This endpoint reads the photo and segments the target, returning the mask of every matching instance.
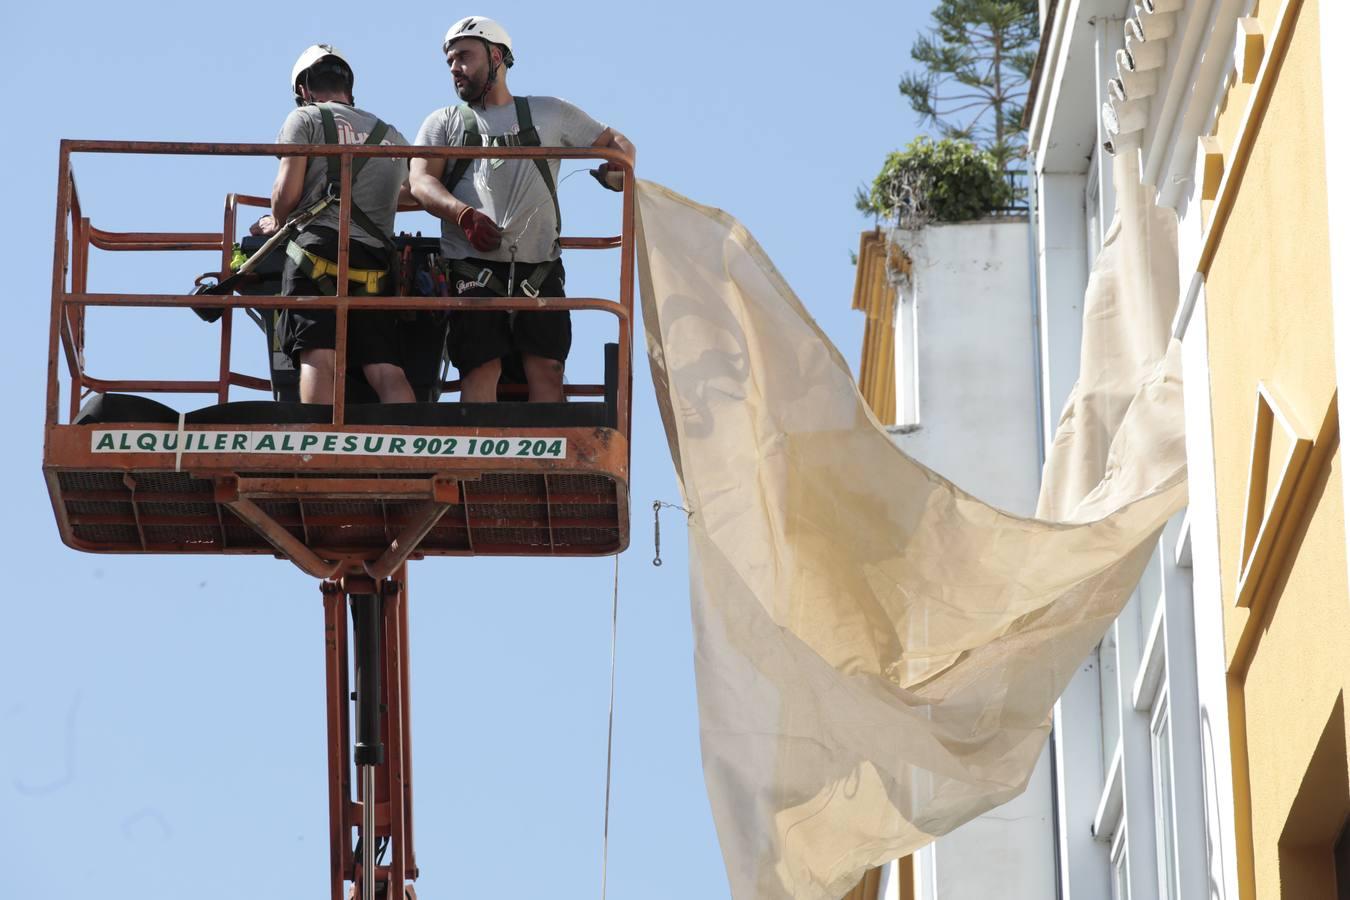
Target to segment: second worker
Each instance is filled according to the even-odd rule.
[[[410,190],[425,209],[442,219],[441,245],[452,296],[481,297],[522,296],[563,297],[565,276],[560,256],[560,213],[557,200],[558,160],[481,159],[412,159],[410,173]],[[633,158],[636,149],[625,137],[564,100],[547,96],[513,97],[506,85],[506,72],[514,63],[511,39],[503,27],[491,19],[470,16],[453,24],[442,45],[460,103],[436,110],[423,123],[414,143],[425,146],[546,146],[615,148]],[[448,354],[460,373],[462,402],[494,402],[504,358],[519,354],[531,401],[563,401],[563,371],[571,342],[570,314],[567,310],[508,311],[485,309],[481,311],[451,311]],[[622,171],[605,163],[594,174],[608,188],[622,191]]]

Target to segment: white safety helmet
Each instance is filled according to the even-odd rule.
[[[491,44],[504,46],[503,60],[508,69],[513,65],[514,59],[511,38],[505,29],[494,20],[479,16],[471,16],[462,19],[453,24],[446,34],[442,47],[443,52],[448,53],[451,45],[454,41],[464,38],[476,38]]]
[[[304,103],[299,91],[299,82],[302,74],[322,60],[331,57],[339,61],[347,68],[348,72],[353,72],[351,65],[341,53],[334,47],[328,44],[315,44],[305,49],[296,61],[292,69],[290,83],[298,106]]]

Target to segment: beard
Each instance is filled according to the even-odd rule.
[[[460,85],[456,85],[455,90],[460,99],[469,102],[478,100],[483,94],[486,84],[486,76],[478,77],[466,76]]]

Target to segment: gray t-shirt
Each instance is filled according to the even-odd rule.
[[[502,244],[496,251],[484,252],[473,249],[457,223],[442,221],[442,254],[451,259],[470,257],[510,261],[512,244],[517,245],[516,261],[541,262],[559,258],[558,229],[552,198],[533,160],[475,159],[459,183],[447,186],[455,197],[489,216],[503,232]],[[543,146],[585,147],[593,145],[606,128],[580,109],[558,97],[528,97],[532,122]],[[478,120],[478,129],[486,145],[514,144],[520,129],[514,101],[473,111]],[[435,110],[423,123],[414,143],[425,146],[460,146],[464,132],[460,105]],[[547,161],[556,186],[559,175],[559,160]],[[445,178],[454,167],[454,160],[446,160]]]
[[[403,159],[370,158],[353,183],[354,202],[387,235],[392,236],[400,188],[407,178],[407,161]],[[277,138],[277,144],[325,144],[321,113],[317,106],[308,105],[297,108],[288,115]],[[376,125],[377,117],[361,109],[337,102],[327,105],[333,111],[339,144],[363,144]],[[306,167],[302,200],[296,210],[302,209],[319,200],[325,194],[328,176],[328,157],[312,157]],[[338,208],[335,204],[324,210],[310,225],[339,229]],[[368,234],[352,220],[352,239],[376,247],[385,246],[379,238]],[[381,145],[407,146],[407,140],[391,125]]]

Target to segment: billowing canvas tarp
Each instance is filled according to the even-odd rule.
[[[1044,507],[1058,522],[1018,518],[988,506],[901,453],[867,410],[842,359],[750,235],[728,215],[645,181],[639,188],[641,290],[652,372],[675,465],[690,509],[691,589],[704,769],[714,816],[735,900],[836,900],[869,868],[907,853],[1021,792],[1046,739],[1051,705],[1129,597],[1163,524],[1186,500],[1179,360],[1158,328],[1176,302],[1174,249],[1166,221],[1130,192],[1093,276],[1084,319],[1093,358],[1065,418],[1076,430],[1056,442]]]

